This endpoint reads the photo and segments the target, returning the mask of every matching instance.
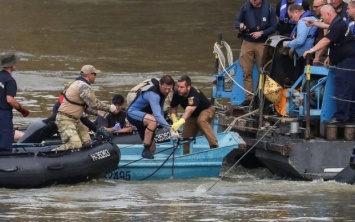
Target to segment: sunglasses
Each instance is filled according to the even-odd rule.
[[[317,6],[313,6],[314,9],[316,9],[316,8],[324,6],[325,5],[319,5]]]

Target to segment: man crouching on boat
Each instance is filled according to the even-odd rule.
[[[169,123],[165,120],[164,116],[163,111],[164,104],[166,97],[169,93],[174,87],[174,82],[173,78],[169,75],[164,75],[159,80],[155,78],[151,79],[150,83],[139,89],[136,97],[131,104],[128,109],[128,121],[137,128],[138,133],[144,144],[144,148],[142,153],[142,157],[149,159],[154,159],[153,153],[155,152],[155,141],[153,140],[156,128],[157,128],[158,123],[165,128],[170,129]]]
[[[61,139],[64,144],[57,148],[53,149],[53,151],[73,149],[79,149],[91,143],[91,139],[89,134],[84,125],[79,119],[84,111],[94,114],[100,114],[99,110],[113,112],[117,112],[117,109],[115,105],[111,105],[105,104],[96,98],[95,93],[92,89],[91,84],[95,82],[96,75],[102,72],[91,65],[84,65],[81,69],[80,76],[69,86],[67,90],[63,92],[64,99],[58,110],[55,123],[56,123]],[[104,111],[102,114],[106,114]]]

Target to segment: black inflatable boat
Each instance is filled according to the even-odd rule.
[[[13,153],[4,153],[0,154],[0,187],[13,188],[37,188],[55,184],[70,184],[87,181],[96,178],[101,177],[117,168],[120,160],[120,151],[116,144],[106,140],[95,140],[90,146],[75,150],[57,151],[49,151],[59,145],[31,144],[19,144],[13,146]]]
[[[44,141],[46,143],[56,144],[60,144],[61,140],[59,136],[57,131],[57,127],[54,122],[53,117],[43,120],[37,120],[30,124],[27,129],[21,129],[25,134],[19,139],[18,144],[29,143],[40,143]],[[141,144],[142,142],[139,136],[137,131],[133,131],[132,133],[124,133],[118,134],[104,135],[104,137],[112,137],[116,144]],[[155,142],[159,143],[162,142],[166,142],[170,141],[170,131],[162,127],[158,127],[155,133]],[[93,137],[95,135],[90,135]]]

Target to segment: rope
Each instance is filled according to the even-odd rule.
[[[122,168],[123,168],[131,164],[139,161],[145,158],[143,158],[142,156],[142,158],[135,160],[132,161],[122,166],[118,166],[116,169],[116,170]],[[171,147],[170,147],[160,151],[156,153],[154,154],[156,154],[166,151],[170,149],[174,149],[175,146]],[[132,146],[134,145],[136,144],[132,144]]]
[[[210,187],[206,190],[206,192],[210,191],[213,187],[225,177],[225,175],[229,173],[246,155],[252,150],[253,150],[256,145],[268,134],[279,121],[281,121],[281,118],[275,122],[275,124],[266,131],[257,142],[255,142],[253,146],[249,149],[239,158],[237,162],[232,165],[216,182]]]
[[[216,42],[214,45],[214,49],[213,53],[217,54],[219,59],[220,64],[224,64],[222,65],[225,66],[225,57],[221,49],[223,46],[226,49],[228,62],[228,66],[232,65],[234,61],[233,58],[233,54],[231,48],[225,41],[221,41],[221,45],[220,45]],[[220,66],[218,72],[222,71]],[[232,73],[233,73],[232,75],[234,75],[234,71],[233,69],[231,72]]]
[[[333,99],[345,102],[355,103],[355,101],[349,100],[338,98],[334,96],[329,97],[332,98],[333,98]]]
[[[249,149],[239,158],[237,162],[232,165],[221,177],[206,190],[206,192],[210,191],[211,189],[225,177],[225,175],[229,173],[247,154],[252,151],[257,144],[272,130],[273,130],[275,125],[279,123],[281,120],[286,114],[284,114],[271,126],[268,129],[258,140],[258,141],[255,142],[253,146]],[[290,107],[292,108],[295,104]]]
[[[147,176],[141,179],[141,181],[149,178],[152,176],[161,169],[170,158],[172,156],[173,156],[172,171],[172,176],[174,176],[175,158],[175,152],[178,147],[179,147],[180,143],[180,141],[184,141],[184,143],[189,142],[194,140],[196,138],[189,138],[188,140],[182,139],[184,140],[178,139],[177,141],[173,146],[160,151],[155,154],[157,154],[165,151],[171,149],[173,149],[171,153],[169,155],[159,167],[153,172]],[[117,167],[116,170],[119,169],[121,169],[131,164],[139,161],[145,158],[141,158],[136,160],[135,160],[128,163],[122,166]]]
[[[176,145],[174,145],[173,150],[170,154],[158,168],[153,172],[149,175],[142,179],[140,180],[142,181],[147,179],[152,176],[162,168],[169,159],[175,152],[175,151],[179,145],[179,143],[178,141]],[[173,169],[174,167],[174,163],[172,167]],[[174,157],[173,158],[174,160]]]
[[[173,176],[174,174],[174,165],[175,167],[174,163],[175,155],[174,155],[176,150],[180,144],[181,139],[178,139],[176,143],[173,147],[173,151],[170,154],[158,168],[153,172],[149,175],[142,179],[141,180],[141,181],[144,180],[148,179],[150,177],[160,170],[170,158],[172,156],[173,156],[172,173]],[[195,139],[194,137],[193,139],[186,140],[182,140],[185,142],[183,143],[189,142]]]
[[[237,120],[247,117],[256,113],[260,110],[258,109],[255,110],[244,115],[238,117],[234,117],[234,121],[233,119],[232,123],[228,124],[228,126],[225,130],[224,132],[229,132],[234,126]]]
[[[214,44],[214,49],[213,53],[217,54],[219,60],[219,64],[221,65],[223,70],[229,78],[227,81],[227,83],[231,82],[231,81],[239,87],[246,93],[254,96],[254,93],[251,92],[247,90],[236,82],[233,77],[234,75],[234,69],[230,71],[230,73],[226,71],[225,62],[225,58],[220,48],[222,47],[217,43]],[[223,43],[228,51],[227,52],[229,64],[229,66],[233,64],[233,60],[232,56],[229,55],[232,54],[231,50],[229,46],[226,42],[222,41],[221,43]],[[231,58],[232,60],[230,61],[229,59]]]
[[[321,64],[326,67],[329,68],[341,70],[347,71],[351,71],[354,72],[355,70],[353,69],[344,68],[330,65],[325,65],[325,63],[323,62],[319,62],[319,64]]]

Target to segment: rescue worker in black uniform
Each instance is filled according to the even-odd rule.
[[[200,91],[191,85],[191,78],[187,76],[183,76],[178,79],[177,84],[177,88],[173,95],[171,103],[170,113],[173,124],[171,129],[177,131],[184,123],[184,127],[182,133],[183,138],[195,137],[200,129],[206,137],[208,141],[211,148],[217,148],[219,145],[215,135],[212,128],[210,124],[214,117],[215,113],[215,109],[212,105],[211,101]],[[180,105],[184,110],[184,112],[178,121],[177,114],[177,107]],[[185,143],[184,146],[184,154],[189,153],[189,144]]]

